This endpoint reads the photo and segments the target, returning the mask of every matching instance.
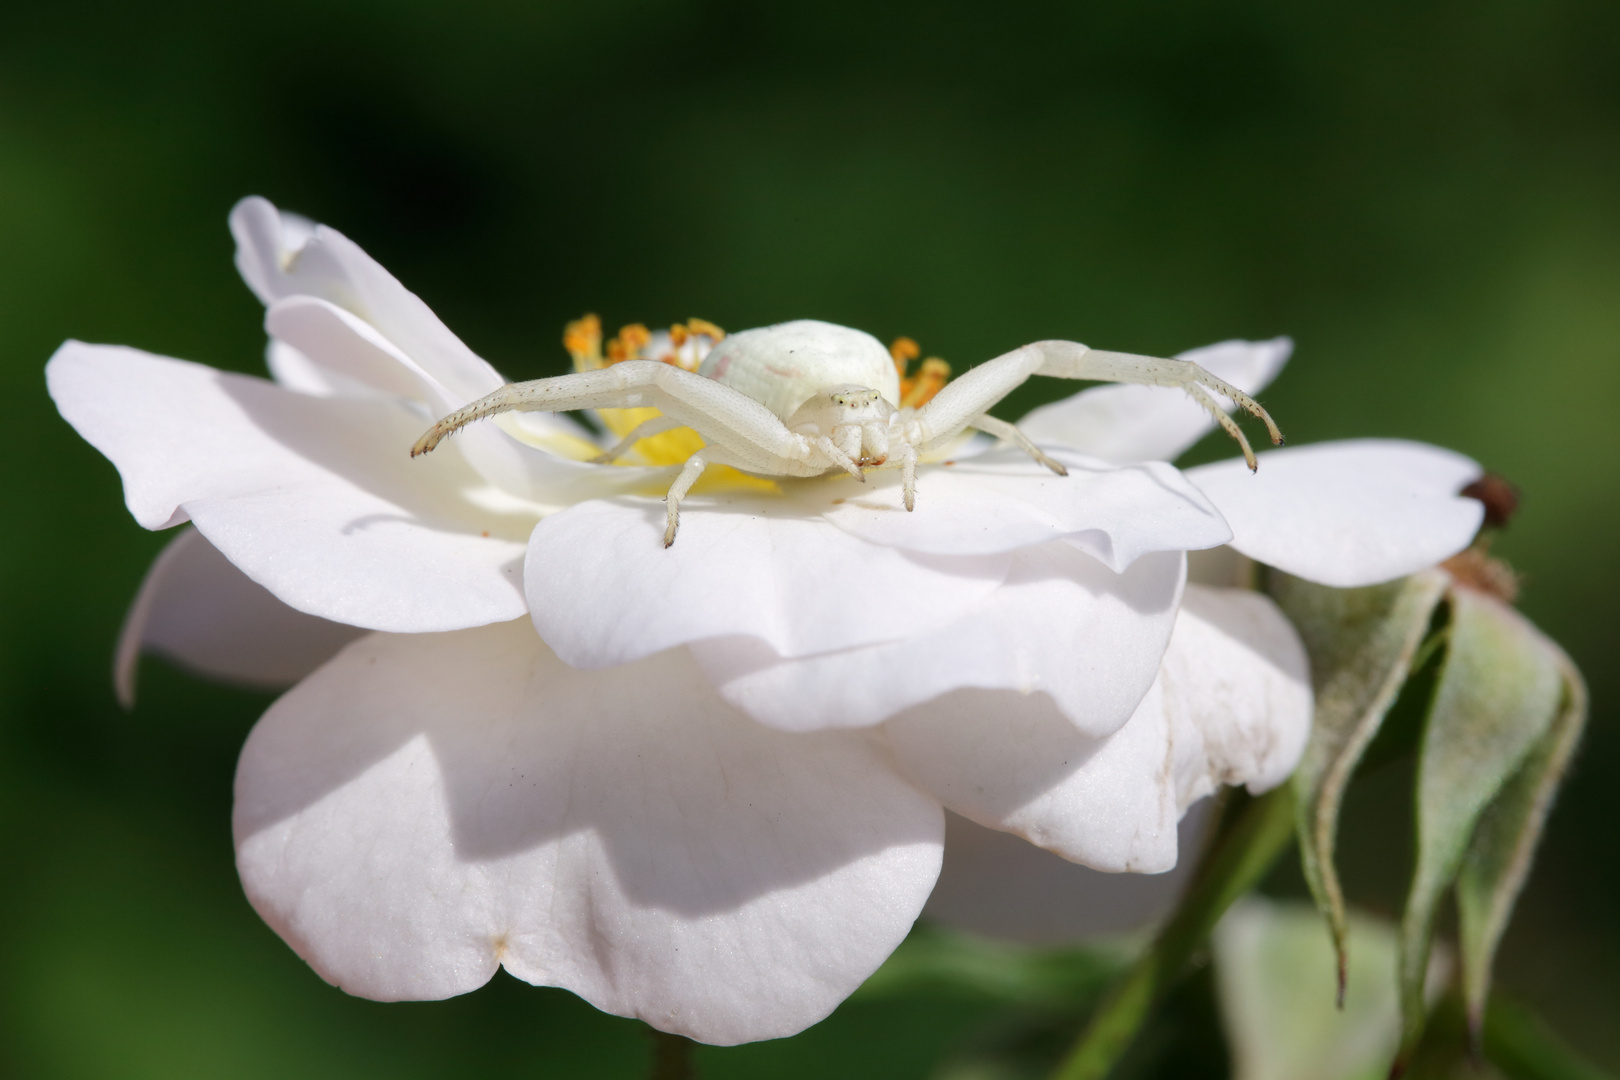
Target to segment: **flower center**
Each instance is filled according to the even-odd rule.
[[[604,343],[601,319],[593,313],[567,323],[562,339],[577,371],[593,370],[628,360],[654,360],[697,373],[711,350],[725,337],[725,332],[715,324],[697,317],[656,332],[639,323],[628,324]],[[948,363],[937,357],[925,358],[908,377],[908,367],[922,354],[918,343],[909,337],[898,337],[889,348],[900,382],[900,407],[916,409],[926,404],[944,387],[952,372]],[[616,462],[627,465],[669,466],[682,464],[705,445],[701,436],[689,427],[680,427],[641,439]],[[748,474],[724,465],[711,465],[694,486],[693,491],[738,490],[780,493],[780,481]],[[661,415],[655,407],[636,408],[601,408],[594,412],[609,433],[622,439],[642,424]],[[882,464],[883,457],[863,458],[862,464]]]
[[[571,356],[576,371],[592,370],[627,360],[655,360],[696,373],[709,352],[726,334],[712,322],[696,318],[656,332],[639,323],[627,324],[603,347],[601,320],[594,314],[588,314],[567,324],[562,341]],[[686,426],[641,439],[618,463],[657,466],[680,465],[705,445],[698,433]],[[760,492],[780,492],[777,482],[720,465],[710,466],[692,490],[699,492],[740,488]],[[621,438],[646,421],[662,415],[657,408],[650,408],[596,409],[596,415],[611,434]]]

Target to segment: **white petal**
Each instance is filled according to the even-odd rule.
[[[755,725],[720,703],[683,650],[676,650],[611,673],[585,672],[563,666],[522,622],[444,635],[373,636],[358,642],[279,701],[251,733],[238,770],[235,825],[240,873],[254,908],[324,977],[352,993],[379,999],[433,999],[466,992],[488,980],[499,963],[525,981],[566,987],[603,1009],[716,1044],[790,1035],[821,1018],[868,976],[907,933],[937,876],[944,827],[939,807],[896,776],[866,741],[840,732],[793,737]]]
[[[233,226],[247,242],[238,252],[250,281],[266,282],[266,330],[293,353],[271,353],[271,367],[278,380],[302,391],[323,394],[383,393],[422,403],[421,428],[505,381],[450,333],[418,299],[340,235],[320,228],[291,261],[295,272],[269,271],[255,235],[273,212],[264,201],[246,200],[233,217]],[[472,426],[456,440],[462,452],[487,481],[520,497],[560,504],[582,497],[579,485],[602,487],[606,473],[583,462],[597,451],[588,433],[569,417],[532,412]],[[335,260],[331,274],[306,279],[299,274]],[[639,477],[621,469],[610,478],[622,485]],[[355,299],[371,295],[375,304]]]
[[[693,652],[726,699],[763,723],[788,730],[869,725],[957,688],[1007,689],[1050,696],[1064,716],[1082,731],[1096,737],[1114,732],[1128,719],[1155,677],[1173,626],[1182,584],[1184,557],[1179,551],[1145,556],[1120,575],[1061,541],[1018,550],[1005,582],[994,593],[946,625],[902,640],[785,660],[758,639],[726,639],[693,645]]]
[[[525,584],[536,629],[557,654],[574,666],[597,668],[627,662],[676,645],[710,638],[743,635],[761,639],[780,655],[796,656],[919,634],[967,610],[1002,582],[1010,556],[926,556],[870,544],[805,513],[798,500],[766,496],[720,494],[684,505],[678,538],[670,548],[663,547],[664,507],[660,500],[589,501],[542,520],[530,539]]]
[[[500,421],[471,425],[458,434],[453,445],[489,483],[516,496],[547,505],[560,506],[583,498],[645,484],[663,471],[654,469],[604,468],[584,461],[598,450],[585,431],[567,417],[532,412],[502,427]],[[266,330],[312,361],[327,384],[338,390],[357,387],[421,403],[417,421],[423,431],[435,419],[466,403],[373,326],[355,315],[321,299],[299,295],[278,301],[266,312]],[[522,431],[524,442],[511,436],[506,429]]]
[[[498,388],[507,381],[456,337],[423,302],[340,232],[282,213],[261,197],[243,199],[231,213],[231,229],[238,242],[237,264],[245,280],[267,307],[267,331],[291,345],[323,372],[301,372],[303,383],[320,382],[339,390],[358,385],[423,401],[431,412],[425,423]],[[566,416],[527,414],[480,425],[461,436],[468,458],[486,479],[519,497],[561,504],[581,497],[579,484],[601,486],[604,480],[575,458],[590,456],[588,433]],[[611,478],[621,485],[634,480],[626,469]]]
[[[1173,468],[1160,462],[1121,467],[1060,450],[1052,454],[1069,468],[1069,476],[1059,477],[1016,450],[1001,450],[918,471],[915,511],[903,510],[899,478],[893,471],[870,473],[869,490],[852,491],[839,503],[826,507],[825,516],[841,528],[874,543],[939,554],[975,554],[1005,551],[1063,537],[1119,572],[1145,552],[1213,547],[1226,541],[1231,533],[1209,502]]]
[[[431,403],[436,408],[431,419],[452,407],[448,390],[361,318],[321,299],[297,294],[268,306],[264,326],[273,338],[286,343],[333,374],[385,393]]]
[[[1435,564],[1468,546],[1483,520],[1483,504],[1456,493],[1481,475],[1481,466],[1459,453],[1406,441],[1369,439],[1333,442],[1261,453],[1258,471],[1251,474],[1238,459],[1190,469],[1187,475],[1219,508],[1234,532],[1233,547],[1252,558],[1309,580],[1335,587],[1356,587],[1388,581]]]
[[[1156,873],[1171,869],[1176,864],[1178,807],[1167,773],[1169,736],[1156,682],[1134,715],[1116,734],[1101,738],[1085,735],[1059,713],[1048,697],[999,691],[959,690],[890,719],[882,728],[902,770],[949,809],[984,826],[1013,833],[1073,861],[1104,871]]]
[[[362,318],[466,402],[498,389],[504,381],[494,368],[473,353],[432,312],[427,305],[341,233],[322,225],[311,228],[305,220],[281,213],[265,199],[251,196],[238,203],[230,215],[230,226],[238,245],[236,261],[243,278],[267,307],[288,296],[304,295],[326,300]]]
[[[1211,414],[1178,388],[1126,385],[1108,385],[1088,389],[1067,398],[1032,410],[1018,424],[1036,443],[1068,446],[1099,459],[1122,462],[1175,459],[1215,426]],[[1176,354],[1179,359],[1190,360],[1247,393],[1256,394],[1278,374],[1292,353],[1293,343],[1287,336],[1265,341],[1228,341]],[[1232,412],[1232,403],[1223,401],[1226,411]]]
[[[419,421],[392,401],[310,397],[260,380],[122,348],[68,342],[46,368],[50,393],[67,421],[120,469],[129,510],[143,526],[157,530],[191,519],[215,547],[256,582],[299,611],[358,626],[405,631],[439,630],[513,619],[525,611],[520,582],[524,545],[534,513],[485,510],[474,498],[485,485],[456,452],[413,460],[407,455]]]
[[[1309,730],[1311,699],[1302,648],[1289,625],[1266,597],[1189,586],[1159,676],[1127,723],[1114,735],[1099,740],[1076,731],[1043,697],[961,690],[890,720],[882,727],[903,769],[951,810],[990,828],[1012,832],[1076,862],[1107,871],[1163,872],[1177,864],[1177,823],[1183,810],[1217,783],[1251,783],[1257,790],[1280,782],[1297,762]]]
[[[1005,832],[984,828],[956,814],[947,815],[945,849],[940,878],[924,910],[924,918],[961,930],[1012,942],[1052,945],[1139,929],[1167,915],[1177,901],[1197,862],[1191,857],[1206,837],[1212,800],[1191,807],[1178,825],[1178,846],[1183,855],[1174,869],[1161,874],[1110,874],[1071,862]]]
[[[138,660],[141,653],[156,653],[204,676],[255,687],[281,688],[292,685],[324,663],[363,631],[293,610],[242,573],[192,528],[184,528],[165,548],[149,570],[126,618],[118,643],[115,665],[115,687],[125,708],[133,706]]]
[[[1269,598],[1255,591],[1188,585],[1160,678],[1163,705],[1168,715],[1178,805],[1184,809],[1224,785],[1246,784],[1253,794],[1268,790],[1285,781],[1299,761],[1310,732],[1313,710],[1308,658],[1292,625]]]
[[[317,363],[304,354],[283,342],[272,339],[266,347],[266,366],[274,382],[288,389],[316,396],[332,396],[338,394],[361,396],[377,392],[372,388],[349,380]]]

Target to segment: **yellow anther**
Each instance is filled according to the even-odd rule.
[[[563,337],[563,344],[572,357],[576,371],[590,370],[603,366],[601,350],[602,339],[601,322],[596,314],[586,314],[579,319],[567,323]]]
[[[934,398],[949,380],[951,369],[949,364],[936,356],[924,360],[915,377],[901,380],[901,408],[920,408]]]
[[[725,332],[715,324],[706,320],[698,318],[690,318],[687,323],[685,328],[691,335],[701,335],[709,337],[712,343],[718,343],[726,336]]]
[[[688,328],[679,322],[671,326],[669,333],[672,345],[678,349],[685,345],[689,337]]]
[[[890,348],[890,352],[896,367],[898,377],[904,380],[908,363],[920,355],[920,348],[916,341],[908,337],[902,336],[895,339]]]

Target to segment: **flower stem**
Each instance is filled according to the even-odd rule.
[[[1217,836],[1203,857],[1182,902],[1150,946],[1112,988],[1078,1040],[1053,1074],[1053,1080],[1102,1080],[1118,1062],[1153,1009],[1179,977],[1229,905],[1259,882],[1294,836],[1292,787],[1286,784],[1260,797],[1246,800],[1242,807],[1231,807]]]
[[[692,1058],[692,1041],[682,1036],[648,1027],[654,1046],[650,1080],[696,1080],[697,1074]]]

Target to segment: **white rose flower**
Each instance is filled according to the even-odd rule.
[[[1280,612],[1259,594],[1186,585],[1186,551],[1225,545],[1307,577],[1342,584],[1405,574],[1465,547],[1478,524],[1478,505],[1455,494],[1479,469],[1466,459],[1406,443],[1347,444],[1266,454],[1256,478],[1219,464],[1184,475],[1143,450],[1153,439],[1192,442],[1210,421],[1175,415],[1174,394],[1128,387],[1089,391],[1054,407],[1067,478],[1000,450],[920,467],[916,513],[899,512],[894,479],[774,481],[722,475],[683,503],[679,543],[661,546],[667,467],[589,465],[600,444],[568,418],[525,413],[474,426],[424,460],[406,453],[428,422],[504,384],[425,305],[340,234],[247,199],[231,215],[242,276],[266,304],[273,383],[119,347],[65,343],[47,369],[61,413],[120,469],[130,510],[149,529],[192,523],[158,559],[136,599],[119,650],[118,684],[127,699],[139,651],[158,651],[202,673],[270,686],[302,679],[259,721],[241,755],[234,822],[240,875],[253,906],[323,977],[352,993],[383,1000],[440,998],[477,988],[501,966],[529,982],[567,987],[602,1009],[722,1045],[794,1033],[831,1012],[904,938],[936,883],[947,809],[1099,870],[1159,872],[1175,866],[1181,812],[1220,783],[1273,787],[1291,772],[1308,734],[1311,703],[1302,648]],[[1273,346],[1228,344],[1238,363],[1264,363]]]

